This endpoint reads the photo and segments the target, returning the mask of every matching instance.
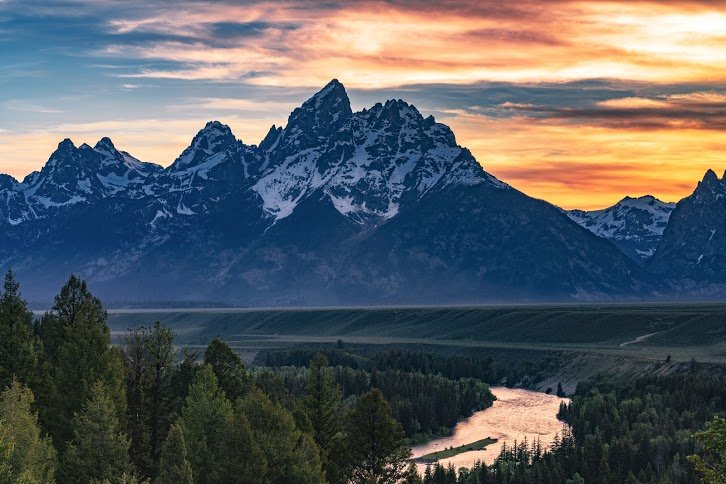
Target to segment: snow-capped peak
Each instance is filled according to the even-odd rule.
[[[184,170],[204,162],[212,155],[233,149],[237,141],[234,135],[229,127],[217,121],[210,121],[196,134],[191,144],[174,162],[167,170],[174,171]]]
[[[435,186],[444,187],[450,184],[469,185],[488,183],[499,188],[507,186],[485,172],[468,151],[458,146],[451,130],[431,117],[425,119],[415,107],[401,100],[391,100],[349,115],[350,106],[343,86],[334,80],[294,112],[279,138],[273,138],[276,133],[272,129],[263,143],[270,146],[272,163],[253,188],[262,198],[264,209],[277,220],[287,217],[303,199],[320,189],[322,193],[340,213],[360,223],[390,218],[398,213],[404,200],[418,200]],[[331,104],[340,116],[331,118]],[[327,116],[328,122],[319,121]]]
[[[304,109],[312,107],[317,110],[332,107],[337,109],[328,109],[334,112],[339,108],[343,111],[350,111],[350,102],[343,84],[336,79],[333,79],[324,87],[301,106]]]
[[[321,142],[332,135],[345,123],[350,119],[352,112],[349,99],[343,85],[334,79],[323,88],[290,114],[287,125],[283,131],[279,150],[287,156],[294,150],[302,150],[307,148],[319,146]]]
[[[651,195],[646,195],[639,197],[625,197],[616,204],[605,209],[592,211],[574,210],[568,211],[567,215],[575,222],[597,235],[612,241],[631,257],[644,260],[654,254],[657,245],[668,223],[671,214],[675,208],[676,204],[663,202]]]

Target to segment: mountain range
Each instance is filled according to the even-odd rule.
[[[252,146],[236,138],[229,127],[215,120],[205,125],[178,158],[167,168],[138,160],[105,137],[93,146],[63,140],[43,168],[20,181],[0,174],[0,268],[14,268],[31,300],[47,302],[71,271],[89,280],[97,293],[113,304],[153,305],[159,303],[190,302],[264,306],[313,305],[471,303],[517,301],[624,300],[650,298],[720,296],[726,280],[723,255],[725,183],[710,172],[692,195],[674,206],[649,197],[626,199],[601,212],[566,211],[523,193],[486,172],[467,149],[457,144],[453,131],[402,100],[390,100],[354,113],[343,85],[335,79],[291,113],[284,127],[272,126],[262,142]],[[707,217],[714,227],[701,230],[698,222]]]

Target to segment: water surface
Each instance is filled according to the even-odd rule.
[[[561,402],[568,399],[529,390],[500,387],[492,387],[491,391],[498,398],[492,406],[477,413],[456,425],[453,435],[431,441],[413,448],[413,459],[430,453],[471,443],[489,437],[498,439],[497,443],[489,445],[485,450],[465,452],[439,462],[445,466],[453,464],[455,468],[470,467],[477,461],[482,461],[490,465],[499,453],[502,443],[520,442],[526,437],[530,442],[538,438],[544,448],[550,446],[556,434],[562,434],[563,423],[556,418]]]

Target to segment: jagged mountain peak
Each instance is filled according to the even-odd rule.
[[[344,86],[337,79],[333,79],[325,86],[302,105],[303,108],[313,107],[316,109],[326,108],[326,104],[329,106],[339,107],[345,109],[346,105],[349,111],[350,109],[350,104],[348,96]]]
[[[94,150],[99,151],[104,150],[102,151],[107,151],[116,150],[115,145],[109,137],[103,137],[94,145]]]
[[[714,170],[710,169],[708,169],[705,174],[702,180],[702,183],[709,183],[718,182],[719,180]]]
[[[13,177],[9,175],[5,174],[0,174],[0,190],[12,189],[18,185],[18,181]]]
[[[194,137],[191,144],[173,163],[167,170],[174,171],[184,170],[204,162],[211,156],[218,153],[222,153],[226,151],[234,151],[238,141],[228,126],[218,121],[209,121]]]
[[[716,196],[723,197],[726,190],[726,175],[724,179],[719,179],[714,170],[708,169],[701,182],[699,182],[694,192],[693,196],[698,196],[708,194],[715,194]]]
[[[334,79],[290,114],[285,130],[286,138],[298,146],[302,146],[317,142],[320,137],[328,136],[335,131],[352,116],[352,111],[349,98],[342,84]]]
[[[268,151],[275,146],[276,141],[277,141],[282,133],[283,129],[282,127],[278,127],[273,124],[264,138],[259,144],[259,148],[264,151]]]
[[[73,141],[69,138],[65,138],[60,142],[59,142],[57,150],[58,149],[65,149],[76,148],[76,147]]]

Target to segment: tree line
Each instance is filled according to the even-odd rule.
[[[486,383],[474,378],[449,379],[441,375],[415,371],[389,370],[379,371],[375,369],[368,371],[341,366],[333,366],[331,370],[334,384],[340,389],[343,398],[357,397],[375,388],[379,389],[390,404],[394,418],[402,424],[406,436],[411,441],[419,441],[438,434],[449,434],[458,421],[492,405],[494,397]],[[308,367],[284,366],[269,369],[283,382],[284,388],[294,396],[299,397],[303,396],[307,388],[311,371]]]
[[[252,375],[232,348],[216,338],[209,344],[202,359],[198,353],[186,349],[178,356],[172,330],[160,323],[128,332],[121,345],[112,346],[105,308],[82,280],[72,275],[55,298],[52,309],[36,321],[24,301],[12,272],[6,274],[0,299],[0,483],[157,483],[161,484],[264,483],[421,482],[413,466],[408,463],[410,449],[406,444],[404,431],[380,389],[373,387],[345,401],[324,356],[319,355],[309,365],[304,390],[296,397],[286,390],[283,381],[270,371]]]
[[[370,372],[375,370],[380,371],[395,370],[428,374],[437,374],[453,380],[468,378],[477,379],[489,384],[504,384],[508,386],[525,385],[542,380],[544,376],[555,372],[559,367],[561,358],[558,354],[541,356],[534,359],[518,359],[510,358],[505,361],[485,353],[469,354],[443,354],[439,352],[403,349],[378,349],[367,347],[349,347],[340,340],[335,348],[326,347],[316,348],[299,348],[279,350],[269,350],[258,355],[256,362],[267,367],[306,366],[314,354],[319,352],[325,355],[332,366],[337,366]]]

